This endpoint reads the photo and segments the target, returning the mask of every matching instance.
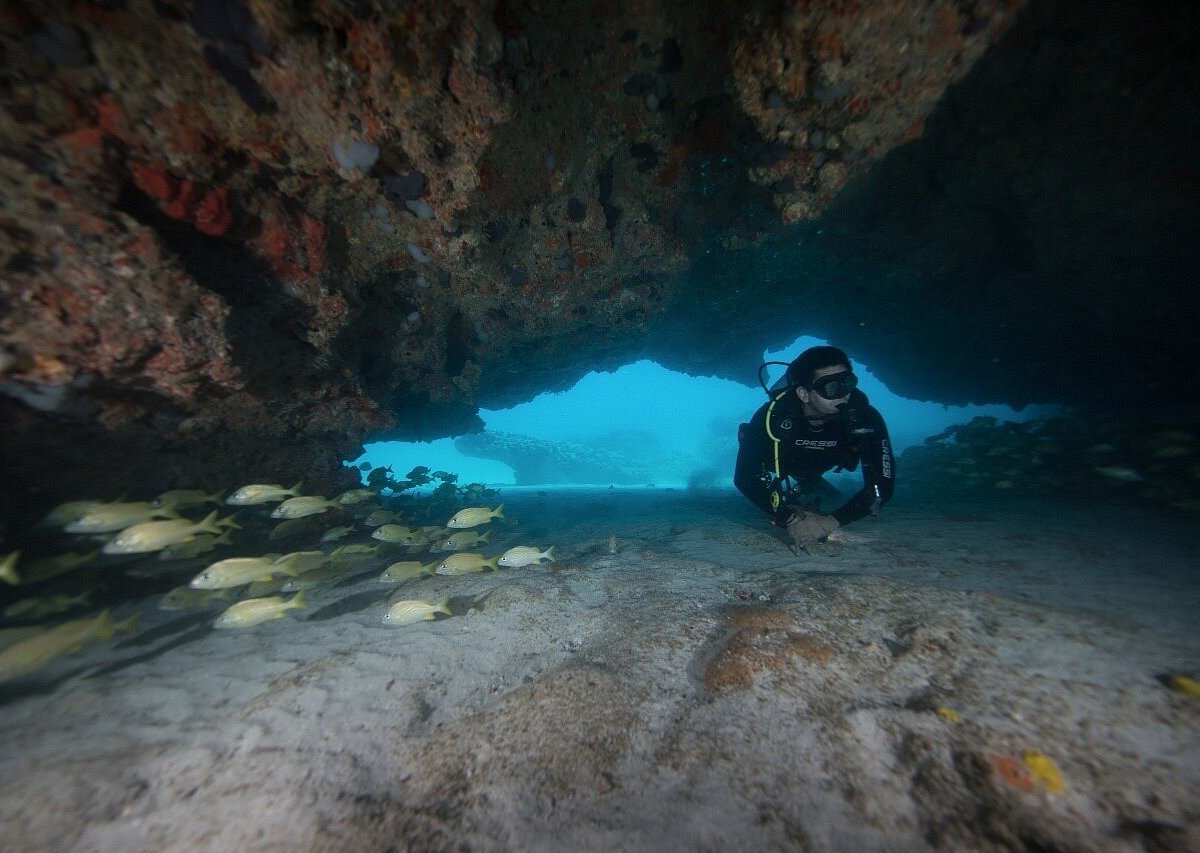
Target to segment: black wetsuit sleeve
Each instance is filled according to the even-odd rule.
[[[862,413],[860,425],[873,431],[863,437],[860,452],[864,484],[862,489],[845,504],[830,514],[843,526],[862,518],[871,513],[876,497],[876,487],[882,504],[888,502],[893,495],[895,479],[895,464],[890,440],[885,422],[877,410],[869,406]]]
[[[742,424],[739,434],[739,448],[734,473],[734,486],[749,500],[777,521],[784,522],[793,512],[784,503],[774,478],[774,443],[767,434],[765,426],[768,404],[759,409],[748,424]]]

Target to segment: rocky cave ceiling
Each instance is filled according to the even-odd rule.
[[[1197,95],[1196,4],[1099,4],[1058,0],[750,3],[310,0],[130,0],[2,2],[0,46],[0,413],[5,423],[4,491],[10,508],[26,496],[199,485],[253,478],[332,480],[364,441],[385,437],[430,438],[474,429],[477,407],[503,407],[645,355],[681,371],[751,381],[761,352],[807,332],[836,340],[904,395],[946,402],[1059,402],[1126,413],[1196,400]]]

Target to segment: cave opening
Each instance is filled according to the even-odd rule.
[[[767,399],[761,389],[728,379],[689,375],[644,358],[610,370],[589,372],[568,390],[540,394],[529,401],[504,409],[480,410],[483,431],[423,442],[383,441],[366,444],[362,455],[345,463],[366,470],[389,465],[400,475],[419,465],[458,474],[460,483],[479,482],[492,486],[651,485],[659,487],[729,487],[737,448],[737,428]],[[893,392],[866,365],[855,361],[863,392],[885,416],[897,454],[953,427],[984,417],[1017,424],[1054,416],[1060,409],[1055,405],[1030,406],[1018,411],[1003,403],[953,406],[907,398]],[[805,348],[829,343],[813,336],[801,336],[780,351],[764,352],[763,361],[788,361]],[[779,368],[768,374],[768,386],[778,377]]]

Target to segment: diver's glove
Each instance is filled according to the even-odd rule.
[[[830,534],[839,528],[840,524],[833,516],[814,513],[797,512],[787,524],[787,532],[796,547],[801,548],[814,542],[823,540]]]

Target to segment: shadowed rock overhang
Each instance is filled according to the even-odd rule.
[[[5,487],[11,494],[114,491],[251,480],[334,479],[363,442],[388,436],[427,439],[476,429],[478,406],[504,407],[645,355],[687,372],[752,380],[760,351],[806,333],[832,337],[903,394],[942,401],[1062,402],[1123,413],[1195,398],[1198,171],[1189,156],[1199,121],[1193,6],[994,2],[672,4],[463,2],[273,4],[235,0],[128,0],[119,3],[5,3],[0,138],[0,405],[6,428]]]

